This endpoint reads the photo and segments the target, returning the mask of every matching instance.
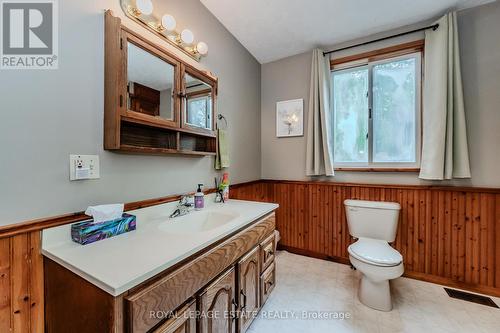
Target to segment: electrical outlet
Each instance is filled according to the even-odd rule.
[[[99,155],[70,155],[70,181],[77,180],[92,179],[96,179],[100,178],[99,159]]]

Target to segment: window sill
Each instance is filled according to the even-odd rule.
[[[334,171],[339,171],[360,172],[407,172],[416,173],[420,172],[420,168],[389,168],[379,167],[373,168],[375,167],[337,167],[339,168],[334,168]]]

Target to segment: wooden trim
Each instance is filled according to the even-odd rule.
[[[425,39],[414,41],[383,48],[375,50],[353,55],[348,56],[331,60],[330,64],[332,70],[336,66],[356,61],[366,60],[366,62],[370,62],[389,58],[408,54],[424,50]]]
[[[483,193],[500,194],[500,188],[469,187],[457,186],[414,185],[388,184],[372,184],[350,183],[344,183],[331,181],[309,180],[283,180],[263,179],[261,180],[255,180],[231,185],[230,189],[244,188],[253,185],[274,183],[306,185],[318,185],[320,184],[333,186],[352,187],[385,188],[388,189],[416,189],[436,191],[451,191],[464,192]],[[89,218],[82,212],[76,212],[67,214],[25,221],[0,227],[0,238],[7,237],[27,232],[36,231],[58,226],[82,221]],[[181,195],[171,195],[164,197],[149,199],[128,203],[125,206],[125,210],[131,210],[153,206],[179,200]],[[214,189],[210,189],[204,193],[213,193]]]
[[[362,187],[375,188],[398,189],[415,189],[437,191],[448,191],[471,192],[480,192],[485,193],[500,194],[500,188],[475,187],[455,186],[419,185],[390,184],[378,184],[356,183],[342,182],[319,180],[287,180],[267,179],[263,179],[260,181],[264,183],[285,184],[314,185],[325,185],[347,187]]]
[[[120,145],[120,120],[119,115],[123,108],[123,102],[123,91],[127,89],[119,86],[123,81],[123,73],[122,57],[123,50],[120,49],[121,40],[120,31],[120,19],[113,16],[110,9],[105,12],[105,36],[104,83],[104,149],[118,149]],[[122,106],[120,106],[120,95],[122,95]]]
[[[37,231],[62,225],[83,221],[89,218],[84,212],[76,212],[74,213],[64,214],[55,216],[30,220],[24,222],[16,223],[0,227],[0,238],[8,237],[27,232]],[[168,196],[143,200],[127,203],[125,205],[125,211],[139,209],[180,200],[180,195],[170,195]],[[231,185],[231,188],[237,188],[241,186],[246,186],[260,182],[260,179],[239,184]],[[216,189],[213,188],[203,191],[207,194],[214,193]],[[189,193],[194,195],[194,192]]]
[[[212,94],[212,89],[204,89],[204,90],[189,92],[186,93],[186,96],[190,98],[195,98],[201,96],[207,96]]]
[[[335,171],[339,171],[360,172],[410,172],[415,173],[420,171],[420,168],[390,168],[380,167],[382,168],[362,167],[358,168],[354,167],[337,167],[339,168],[334,168]]]

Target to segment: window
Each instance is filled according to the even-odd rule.
[[[333,149],[334,167],[339,168],[345,167],[374,168],[417,168],[419,164],[420,140],[420,97],[421,75],[421,51],[413,53],[375,60],[365,59],[342,64],[342,68],[334,67],[331,73],[332,87],[332,108],[334,125],[333,142]]]
[[[210,120],[211,110],[212,106],[211,95],[210,95],[188,98],[187,102],[188,106],[188,110],[190,111],[187,115],[187,123],[194,126],[203,128],[207,128],[211,129],[211,118]]]

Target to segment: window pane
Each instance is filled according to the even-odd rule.
[[[410,58],[377,65],[373,67],[373,162],[415,162],[416,112],[416,58]]]
[[[333,99],[334,121],[334,162],[357,162],[364,163],[368,162],[368,144],[367,140],[368,126],[368,69],[364,67],[343,71],[333,72]]]
[[[211,112],[211,98],[205,96],[196,98],[188,99],[188,109],[189,111],[187,115],[187,123],[194,126],[211,129],[209,116]]]

